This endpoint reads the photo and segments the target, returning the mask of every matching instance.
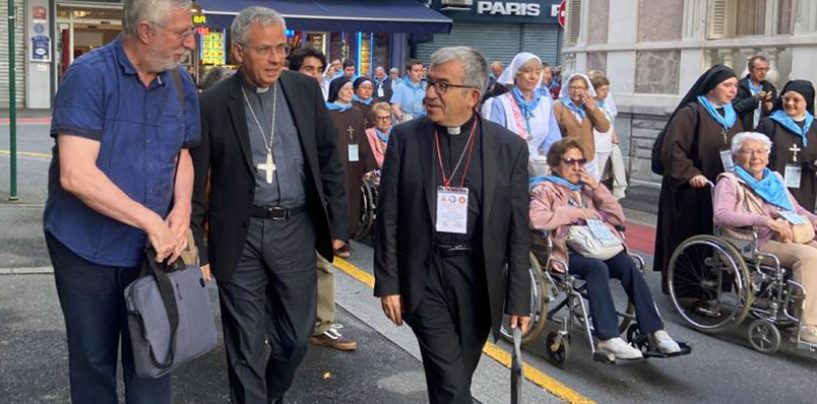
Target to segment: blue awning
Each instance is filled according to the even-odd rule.
[[[451,19],[415,0],[380,0],[374,1],[354,0],[197,0],[208,20],[208,24],[228,28],[237,14],[248,6],[262,6],[272,8],[284,16],[288,29],[311,31],[340,32],[383,32],[406,33],[449,33],[453,23]]]

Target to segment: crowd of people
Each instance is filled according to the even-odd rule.
[[[124,1],[124,32],[116,40],[74,61],[56,95],[51,132],[56,141],[43,223],[68,337],[71,395],[74,402],[115,402],[119,340],[128,402],[171,402],[170,375],[148,380],[134,374],[122,289],[139,276],[145,245],[154,248],[157,261],[176,260],[194,238],[204,279],[218,282],[232,403],[281,403],[310,343],[346,351],[358,349],[335,322],[333,259],[353,255],[349,242],[360,224],[362,181],[376,177],[379,186],[374,257],[375,289],[385,315],[398,326],[407,323],[419,340],[431,403],[471,403],[470,381],[489,335],[498,336],[503,315],[509,315],[510,328],[527,329],[530,319],[530,231],[550,231],[555,242],[554,254],[569,264],[570,272],[587,282],[593,324],[600,348],[629,360],[642,354],[619,337],[608,279],[619,279],[635,307],[639,327],[657,350],[670,355],[681,349],[665,330],[646,282],[629,257],[620,228],[626,221],[619,199],[625,196],[626,175],[615,129],[617,110],[610,92],[610,79],[603,72],[573,73],[562,81],[561,72],[527,51],[516,55],[508,67],[487,60],[473,47],[445,47],[434,53],[428,66],[410,59],[402,79],[395,68],[375,67],[373,77],[361,75],[352,61],[328,60],[314,47],[291,49],[285,40],[286,22],[275,10],[250,6],[235,17],[231,30],[238,69],[234,74],[216,70],[202,81],[202,94],[177,65],[183,52],[194,47],[190,0]],[[665,272],[671,252],[688,236],[712,233],[713,223],[724,228],[759,227],[761,251],[777,254],[809,292],[803,307],[803,340],[817,344],[817,244],[814,240],[817,144],[812,83],[793,79],[778,92],[765,78],[769,62],[759,55],[749,60],[747,77],[739,80],[733,69],[717,65],[703,74],[682,99],[658,139],[654,169],[663,175],[654,268]],[[611,254],[583,253],[576,231],[591,226],[595,237],[610,241]],[[805,222],[811,233],[794,231]]]

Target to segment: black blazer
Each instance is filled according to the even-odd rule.
[[[377,97],[377,91],[378,87],[377,83],[373,80],[375,87],[373,94],[375,99],[379,102],[385,102],[390,103],[393,93],[392,85],[392,81],[391,77],[386,76],[382,84],[384,95],[383,97]]]
[[[245,106],[241,91],[241,72],[217,84],[202,94],[200,99],[202,136],[201,145],[191,150],[195,172],[195,179],[191,227],[198,246],[204,246],[204,222],[209,223],[206,248],[199,248],[201,264],[211,264],[211,271],[217,280],[229,280],[236,267],[247,236],[247,229],[254,197],[256,169],[252,162],[252,154],[245,114]],[[345,177],[336,146],[336,130],[325,105],[321,90],[315,80],[302,74],[284,71],[279,79],[281,87],[297,128],[304,157],[306,177],[306,202],[316,230],[317,237],[315,249],[330,262],[333,258],[332,238],[346,239],[350,228],[345,189]],[[205,189],[209,172],[210,190],[208,195]]]
[[[375,296],[402,295],[404,315],[409,321],[424,292],[433,249],[436,191],[434,183],[434,124],[427,118],[420,118],[394,127],[388,146],[383,167],[378,201],[375,244]],[[527,171],[528,155],[527,145],[520,137],[492,122],[480,118],[482,133],[483,192],[481,249],[488,288],[493,334],[498,339],[503,310],[509,314],[530,315],[529,245],[530,241],[528,175]]]
[[[737,93],[732,103],[736,113],[741,121],[745,130],[753,130],[758,123],[753,122],[754,117],[753,113],[757,106],[757,101],[753,99],[751,91],[749,87],[749,75],[739,80]],[[772,94],[772,103],[778,96],[776,87],[770,81],[764,80],[760,82],[762,90]],[[765,108],[761,112],[761,119],[769,115]]]

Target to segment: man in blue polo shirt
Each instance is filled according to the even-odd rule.
[[[423,72],[423,66],[421,62],[417,60],[408,60],[406,68],[407,73],[399,86],[395,86],[391,101],[393,113],[399,122],[406,122],[410,120],[424,116],[426,113],[423,104],[423,99],[425,96],[425,84],[422,80]]]
[[[157,260],[176,259],[186,245],[190,217],[193,180],[192,161],[187,149],[197,144],[200,137],[199,111],[195,84],[178,63],[184,52],[194,47],[191,2],[187,0],[124,0],[123,34],[112,42],[77,59],[68,70],[55,98],[51,131],[56,143],[49,172],[49,193],[44,214],[44,230],[66,326],[71,394],[73,403],[117,403],[117,359],[120,341],[125,394],[127,403],[168,403],[172,401],[170,376],[154,379],[141,379],[135,375],[122,290],[139,275],[146,245],[152,245],[157,253]]]

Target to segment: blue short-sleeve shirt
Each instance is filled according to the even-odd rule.
[[[106,45],[78,58],[67,71],[57,93],[52,114],[51,135],[55,138],[64,135],[78,136],[98,141],[100,148],[96,163],[97,167],[129,197],[163,217],[167,215],[172,200],[177,156],[181,149],[196,146],[200,140],[200,117],[196,87],[187,73],[180,69],[183,86],[184,107],[180,104],[172,73],[163,71],[147,88],[142,84],[133,65],[125,54],[120,37]],[[75,253],[90,262],[108,266],[131,267],[139,265],[147,240],[143,231],[96,212],[73,195],[62,188],[60,182],[59,149],[55,142],[49,173],[49,192],[44,214],[44,229]]]
[[[393,104],[399,104],[401,111],[412,115],[415,117],[425,116],[426,112],[423,104],[423,100],[425,96],[425,84],[422,82],[416,84],[410,81],[409,77],[404,77],[403,81],[404,82],[394,88],[392,97],[390,101]]]

